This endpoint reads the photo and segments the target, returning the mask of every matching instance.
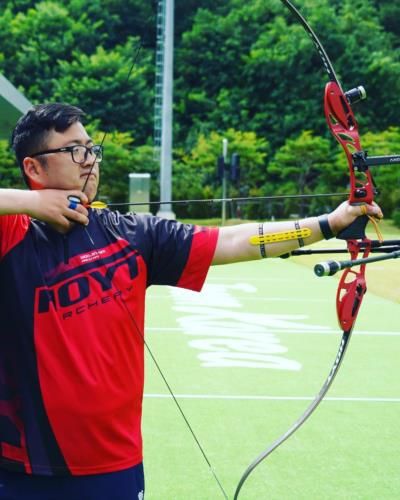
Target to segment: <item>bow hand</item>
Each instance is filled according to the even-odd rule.
[[[347,240],[358,240],[366,238],[365,231],[366,226],[369,221],[373,221],[376,222],[383,218],[383,213],[379,206],[374,202],[369,204],[365,203],[359,204],[352,204],[347,201],[341,204],[332,212],[328,216],[328,221],[331,229],[338,239]]]

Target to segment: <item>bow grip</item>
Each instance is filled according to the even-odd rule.
[[[367,215],[363,215],[358,217],[347,227],[343,230],[339,232],[336,236],[337,239],[347,240],[354,239],[362,239],[366,238],[365,230],[368,223],[369,219]]]

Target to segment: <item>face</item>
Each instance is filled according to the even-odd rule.
[[[97,162],[93,165],[96,157],[92,154],[88,154],[85,163],[81,164],[75,163],[70,152],[58,152],[32,158],[28,157],[24,159],[24,166],[26,174],[31,179],[33,187],[39,185],[43,188],[47,188],[71,190],[82,190],[85,184],[85,192],[91,202],[94,198],[97,191],[99,180],[99,163]],[[70,126],[67,130],[61,133],[55,131],[51,131],[46,142],[46,150],[56,149],[68,146],[83,145],[89,147],[93,146],[93,142],[80,122],[76,122]],[[40,161],[41,158],[45,158],[45,163]]]

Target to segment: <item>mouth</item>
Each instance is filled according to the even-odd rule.
[[[94,173],[93,172],[89,173],[81,174],[80,178],[84,178],[85,179],[89,178],[90,180],[90,178],[97,179],[97,175]]]

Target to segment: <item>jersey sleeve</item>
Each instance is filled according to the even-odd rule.
[[[30,219],[27,215],[0,215],[0,260],[15,246],[23,239],[27,232],[29,227]]]
[[[200,291],[206,278],[215,250],[218,238],[218,229],[187,224],[151,216],[134,216],[140,221],[137,225],[140,235],[137,242],[142,246],[142,251],[147,265],[148,277],[148,286],[153,284],[178,286],[196,291]]]

